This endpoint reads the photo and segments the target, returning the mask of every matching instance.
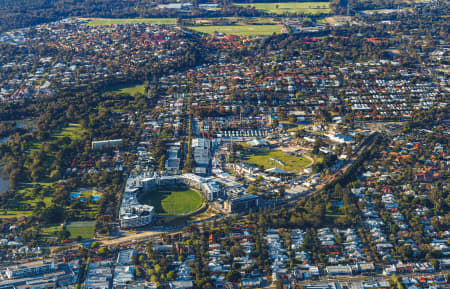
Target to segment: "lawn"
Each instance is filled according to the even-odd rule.
[[[169,25],[176,25],[176,18],[128,18],[124,19],[104,18],[87,18],[87,24],[90,25],[94,26],[101,25],[124,24],[132,24],[141,23],[146,24]]]
[[[41,228],[40,232],[44,238],[56,238],[56,234],[61,228],[62,227],[58,224],[53,224],[55,225],[49,225]]]
[[[177,215],[182,214],[193,211],[201,207],[202,203],[202,198],[199,192],[195,190],[187,188],[187,189],[174,188],[170,189],[156,190],[150,193],[143,195],[141,201],[144,203],[154,206],[157,214],[164,215]]]
[[[233,5],[243,6],[247,7],[248,6],[255,7],[255,9],[263,11],[267,13],[283,14],[287,12],[288,13],[297,13],[312,14],[329,13],[330,11],[329,6],[329,2],[286,2],[284,3],[245,3],[241,4],[236,3]]]
[[[145,92],[145,86],[142,84],[139,84],[131,86],[118,88],[113,90],[111,90],[111,92],[120,93],[125,93],[129,94],[133,96],[138,93],[144,94]]]
[[[10,210],[0,210],[0,218],[17,218],[22,216],[25,217],[31,216],[32,212],[32,211],[11,210]]]
[[[189,28],[202,33],[211,34],[215,32],[220,32],[220,33],[236,35],[240,36],[259,35],[271,35],[274,33],[281,33],[281,25],[228,25],[226,26],[192,26],[187,28]]]
[[[85,133],[85,131],[81,126],[80,124],[72,123],[73,124],[69,124],[69,126],[61,130],[60,132],[52,134],[52,137],[55,138],[59,138],[68,137],[75,140],[80,140],[83,133]]]
[[[243,158],[247,163],[252,164],[258,166],[264,166],[264,169],[268,169],[276,167],[288,172],[297,172],[311,164],[311,161],[307,158],[295,155],[291,155],[279,150],[267,150],[265,151],[261,151],[244,155]],[[278,162],[274,160],[280,161]]]
[[[40,197],[33,197],[32,192],[33,187],[37,184],[41,185],[43,189],[49,187],[54,183],[45,181],[39,182],[22,183],[18,189],[17,194],[23,195],[23,199],[19,202],[15,201],[8,204],[8,207],[15,209],[0,209],[0,218],[16,218],[24,216],[27,217],[32,215],[32,211],[37,203],[42,201],[45,205],[47,207],[51,205],[52,197],[45,196],[41,199]]]
[[[76,222],[70,222],[67,226],[66,224],[66,228],[70,233],[70,239],[76,239],[79,235],[83,239],[89,239],[94,236],[95,228],[95,221],[80,221]],[[42,228],[41,232],[44,238],[56,238],[56,233],[62,228],[58,223],[54,225],[50,225]]]
[[[80,236],[84,239],[88,239],[93,237],[94,236],[95,228],[95,221],[81,221],[77,222],[71,222],[66,226],[67,230],[71,233],[71,238],[76,238]]]
[[[50,142],[56,139],[65,138],[63,137],[68,137],[72,139],[79,140],[86,131],[82,128],[80,124],[73,123],[68,126],[57,132],[52,134],[49,140],[45,141],[46,142]],[[32,151],[36,151],[40,150],[41,147],[44,142],[36,142],[31,145],[31,146],[27,151],[28,154],[32,152]]]

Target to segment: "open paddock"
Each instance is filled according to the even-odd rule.
[[[256,9],[268,13],[280,14],[289,13],[317,14],[324,13],[330,13],[329,2],[286,2],[282,3],[234,3],[234,5],[247,7],[248,6],[254,7]]]

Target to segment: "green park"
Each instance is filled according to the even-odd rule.
[[[297,173],[301,169],[305,168],[311,165],[312,161],[308,158],[304,156],[297,155],[293,153],[284,152],[280,150],[265,150],[263,151],[259,151],[248,153],[243,156],[244,161],[250,164],[260,167],[264,167],[264,169],[268,169],[276,167],[289,173]]]

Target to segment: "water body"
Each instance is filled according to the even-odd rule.
[[[9,190],[9,179],[4,176],[3,172],[3,168],[4,164],[0,164],[0,193],[5,192]],[[1,138],[0,139],[0,144],[6,143],[9,139],[9,136]],[[21,122],[17,122],[16,125],[16,127],[22,127],[25,125]]]
[[[339,207],[340,208],[344,206],[343,202],[341,201],[331,201],[331,203],[335,206]]]
[[[0,144],[4,144],[5,143],[9,140],[9,136],[5,136],[7,137],[0,137]],[[15,126],[18,128],[24,127],[24,124],[21,122],[17,122]]]
[[[9,180],[4,176],[3,171],[3,166],[5,165],[1,165],[0,168],[0,193],[5,192],[9,190]]]

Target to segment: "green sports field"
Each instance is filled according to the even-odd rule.
[[[95,227],[95,221],[79,221],[77,222],[71,222],[66,225],[66,229],[70,232],[70,239],[75,239],[80,236],[83,239],[89,239],[94,237]],[[56,233],[61,230],[60,224],[53,224],[55,225],[50,225],[42,228],[41,231],[42,237],[51,239],[56,238]]]
[[[95,221],[81,221],[77,222],[71,222],[66,226],[67,230],[71,233],[71,238],[76,238],[80,236],[84,239],[88,239],[93,237],[94,236],[95,228]]]
[[[283,14],[287,12],[288,13],[299,13],[310,14],[329,13],[330,11],[329,6],[329,2],[287,2],[283,3],[235,3],[234,5],[247,7],[248,6],[255,7],[255,9],[263,11],[267,13]]]
[[[141,202],[154,206],[157,214],[162,215],[178,215],[190,212],[197,209],[201,207],[202,203],[202,198],[199,192],[195,190],[191,189],[186,189],[175,188],[171,189],[156,190],[145,195],[141,197]]]
[[[226,26],[193,26],[188,28],[195,30],[199,32],[208,34],[212,34],[216,32],[241,36],[258,35],[271,35],[274,33],[280,33],[282,27],[279,25],[228,25]]]
[[[89,19],[84,19],[86,20],[88,25],[96,26],[99,25],[125,24],[132,24],[141,23],[146,24],[169,25],[175,25],[176,23],[176,18],[128,18],[124,19],[104,18],[87,18]]]
[[[293,173],[298,172],[298,170],[306,167],[311,164],[311,161],[307,158],[294,155],[291,155],[279,150],[268,150],[266,151],[262,151],[256,152],[249,154],[244,155],[243,158],[245,162],[258,166],[264,166],[264,169],[268,169],[272,168],[277,167],[287,172],[291,172]],[[282,164],[281,164],[273,160],[279,160]]]

